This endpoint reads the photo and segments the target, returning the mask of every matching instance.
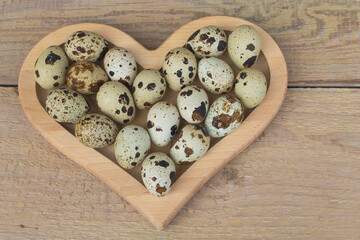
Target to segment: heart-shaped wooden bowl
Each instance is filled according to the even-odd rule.
[[[130,203],[154,225],[159,229],[164,228],[199,189],[226,164],[256,139],[263,130],[268,126],[279,110],[285,96],[287,85],[287,70],[285,60],[281,51],[275,41],[263,30],[254,24],[238,18],[222,16],[215,16],[202,18],[188,23],[177,30],[156,50],[148,50],[127,34],[113,27],[101,24],[85,23],[68,26],[57,30],[49,34],[35,45],[25,59],[19,75],[19,96],[24,111],[30,121],[38,131],[60,151],[103,181]],[[231,31],[236,27],[244,24],[254,26],[261,36],[262,44],[262,52],[254,67],[258,68],[264,72],[269,82],[268,92],[263,102],[248,115],[245,121],[233,132],[224,138],[212,141],[210,150],[200,159],[190,166],[178,167],[177,178],[170,192],[165,196],[160,198],[151,195],[143,185],[138,175],[139,169],[131,171],[126,171],[117,165],[114,159],[112,147],[101,150],[95,150],[84,146],[74,137],[71,126],[57,123],[46,112],[43,107],[47,92],[43,90],[36,84],[33,71],[35,61],[43,50],[52,45],[61,45],[70,34],[79,30],[86,30],[98,33],[114,45],[126,48],[134,55],[140,68],[147,68],[160,69],[166,54],[171,49],[182,46],[186,43],[187,38],[196,30],[206,25],[215,25],[227,31]],[[145,125],[146,119],[146,111],[142,112],[138,114],[135,124]],[[169,91],[165,94],[165,99],[173,102],[176,97],[176,92]],[[239,70],[232,65],[236,75]],[[153,151],[160,150],[153,147]],[[210,96],[211,101],[215,96]]]

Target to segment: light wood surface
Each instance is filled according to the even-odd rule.
[[[19,74],[19,89],[20,101],[24,111],[30,121],[41,134],[59,150],[98,177],[117,192],[130,203],[156,227],[161,230],[173,219],[178,212],[210,178],[216,174],[219,170],[252,142],[267,127],[278,111],[284,98],[287,87],[287,70],[285,61],[280,49],[271,37],[259,27],[238,18],[219,16],[202,18],[186,24],[173,33],[158,49],[150,51],[143,47],[133,39],[120,30],[104,25],[90,23],[71,25],[57,30],[49,34],[35,45],[26,58]],[[251,112],[236,130],[212,146],[206,154],[185,170],[180,171],[182,175],[177,174],[177,178],[170,192],[165,196],[160,198],[149,194],[139,179],[139,172],[130,173],[125,171],[105,156],[113,156],[113,150],[108,154],[103,155],[95,150],[84,146],[73,136],[73,132],[69,132],[48,115],[38,99],[40,89],[36,89],[35,78],[33,72],[34,63],[43,50],[52,45],[61,45],[69,35],[76,31],[83,30],[91,31],[101,35],[116,46],[124,47],[132,53],[139,64],[144,68],[160,69],[164,60],[166,53],[175,48],[184,45],[188,37],[199,28],[209,25],[216,25],[225,30],[230,31],[240,25],[253,25],[257,30],[261,38],[262,46],[261,50],[267,62],[270,74],[269,78],[270,82],[266,96],[262,103]],[[141,122],[144,128],[146,124],[146,114],[137,114],[137,124]],[[176,105],[176,92],[172,92],[171,97],[168,93],[162,100],[171,100]]]
[[[32,127],[22,111],[15,88],[0,88],[0,125],[1,129],[0,174],[0,239],[85,239],[237,239],[357,239],[360,235],[360,138],[359,121],[360,89],[289,89],[282,108],[274,120],[257,140],[228,164],[204,186],[163,231],[159,232],[129,204],[102,182],[59,152]],[[334,104],[334,99],[341,99],[341,107]]]
[[[59,28],[76,23],[93,22],[110,25],[122,30],[140,42],[146,48],[155,49],[177,29],[187,23],[200,17],[222,15],[238,17],[252,22],[264,29],[276,40],[283,52],[288,64],[290,85],[313,85],[360,86],[360,69],[354,66],[360,65],[360,40],[359,36],[360,28],[360,1],[354,0],[333,1],[329,0],[299,0],[277,1],[273,0],[259,1],[214,1],[208,0],[186,1],[163,0],[133,1],[102,1],[80,0],[51,1],[47,0],[37,1],[15,0],[7,0],[0,3],[0,30],[1,34],[0,43],[0,84],[17,84],[18,73],[26,55],[35,44],[47,34]]]
[[[207,0],[191,1],[155,0],[144,1],[44,0],[38,1],[11,0],[0,2],[0,86],[0,92],[0,239],[183,239],[359,239],[360,234],[359,177],[359,95],[360,60],[359,56],[360,2],[355,0],[333,1],[328,0],[250,1],[211,1]],[[210,180],[185,206],[163,232],[159,232],[129,204],[103,183],[59,152],[32,127],[20,107],[16,86],[21,65],[30,49],[47,34],[61,27],[76,23],[91,22],[104,23],[123,30],[148,49],[155,49],[177,29],[189,21],[210,15],[224,15],[240,17],[256,24],[264,29],[277,41],[287,60],[289,75],[289,85],[302,87],[289,89],[285,102],[276,118],[258,139]],[[344,87],[349,89],[326,89],[330,86]]]

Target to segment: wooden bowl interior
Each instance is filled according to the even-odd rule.
[[[266,58],[261,51],[259,56],[253,67],[261,71],[265,76],[268,82],[267,86],[270,87],[270,75],[268,63]],[[136,109],[136,114],[135,118],[131,123],[125,124],[117,124],[120,129],[127,125],[138,125],[144,127],[146,130],[146,120],[149,109],[143,110]],[[96,150],[120,167],[116,160],[114,152],[114,144],[107,147],[98,149]],[[45,104],[46,98],[50,91],[42,88],[37,83],[36,86],[37,98],[45,111]],[[91,112],[103,114],[98,107],[96,103],[96,93],[91,95],[83,95],[89,103],[91,107]],[[168,86],[163,100],[169,101],[176,106],[176,99],[178,92],[172,91]],[[124,169],[138,181],[143,185],[140,172],[141,170],[141,163],[138,166],[130,170]],[[238,74],[239,70],[231,60],[227,51],[219,58],[225,61],[230,65],[234,72],[235,76]],[[182,165],[176,165],[176,175],[175,182],[193,163]],[[158,147],[152,143],[151,148],[149,152],[163,152],[169,155],[170,144],[164,147]],[[75,124],[65,123],[58,123],[62,126],[69,132],[74,135]],[[206,90],[209,98],[209,106],[211,106],[212,102],[221,95],[215,95]],[[210,148],[223,139],[224,138],[211,138]],[[197,74],[193,84],[204,88],[199,80],[198,76]],[[246,121],[247,116],[254,110],[252,109],[245,109],[245,117],[244,121]],[[188,123],[183,119],[181,118],[180,128],[184,127]],[[235,96],[233,88],[230,92],[223,95],[230,95]],[[109,41],[109,48],[122,46],[117,46]],[[138,62],[138,73],[144,69]],[[104,69],[103,61],[96,63]],[[66,84],[60,87],[69,88]],[[230,32],[226,30],[227,36],[228,36]],[[204,121],[199,124],[204,126]],[[64,48],[64,43],[60,45]]]

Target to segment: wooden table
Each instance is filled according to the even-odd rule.
[[[0,224],[0,239],[97,239],[329,239],[360,239],[360,1],[355,1],[257,1],[226,1],[215,3],[211,1],[126,1],[119,3],[108,1],[14,1],[0,2]],[[146,47],[154,49],[176,29],[188,21],[210,15],[226,15],[240,17],[255,23],[270,33],[282,49],[287,61],[289,74],[289,87],[287,97],[279,114],[258,140],[233,160],[201,189],[163,232],[157,231],[130,205],[95,177],[65,157],[40,136],[27,120],[20,106],[17,91],[17,80],[20,67],[26,55],[33,45],[48,33],[60,27],[81,22],[94,22],[108,24],[126,31]]]

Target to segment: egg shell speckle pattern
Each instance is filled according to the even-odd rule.
[[[75,127],[75,135],[78,140],[86,146],[93,148],[101,148],[109,145],[114,142],[118,132],[118,128],[114,122],[109,118],[103,115],[93,113],[89,114],[85,114],[78,122]]]
[[[152,195],[160,197],[168,193],[176,179],[176,168],[182,173],[188,167],[183,165],[193,163],[203,157],[209,149],[211,140],[214,146],[218,140],[210,139],[225,137],[236,129],[244,121],[245,111],[258,106],[265,98],[268,83],[263,73],[251,68],[259,56],[261,48],[261,37],[254,27],[243,25],[237,27],[227,36],[224,30],[216,26],[204,26],[193,33],[185,43],[180,41],[178,47],[171,50],[165,56],[161,69],[145,69],[138,73],[138,68],[143,69],[136,61],[135,57],[126,48],[113,46],[109,51],[109,43],[101,36],[91,31],[77,31],[68,36],[65,43],[59,46],[50,46],[41,53],[34,66],[35,79],[40,87],[51,91],[40,89],[42,94],[49,92],[45,102],[45,110],[57,122],[75,124],[74,134],[78,141],[90,148],[99,148],[108,147],[104,151],[113,151],[119,166],[130,171],[131,175],[139,174],[140,166],[142,180],[145,186]],[[238,67],[240,72],[237,76],[229,65]],[[130,125],[126,125],[135,119],[136,106],[138,118]],[[194,82],[197,73],[199,82]],[[229,55],[221,57],[227,50]],[[58,88],[65,83],[69,86]],[[172,103],[176,95],[176,105]],[[97,94],[92,96],[87,96],[83,94]],[[89,104],[86,99],[91,103],[91,114]],[[119,124],[125,124],[121,129]]]
[[[147,128],[150,135],[151,139],[155,145],[160,146],[164,146],[168,145],[178,129],[180,124],[180,115],[176,107],[170,103],[165,101],[160,101],[151,107],[148,113],[147,120]]]
[[[189,124],[176,133],[174,137],[170,151],[170,156],[176,164],[184,164],[196,161],[198,159],[204,155],[207,151],[210,145],[210,137],[205,128],[199,125],[193,125]]]
[[[120,166],[126,169],[130,169],[133,168],[143,161],[149,150],[151,145],[150,137],[147,131],[143,128],[139,126],[133,125],[129,125],[120,130],[120,131],[116,138],[114,146],[115,155],[118,162]]]
[[[101,67],[94,63],[88,62],[78,62],[71,65],[67,73],[66,80],[68,86],[82,94],[95,94],[99,89],[101,85],[109,80],[105,72]]]
[[[136,76],[132,89],[133,95],[135,102],[136,106],[140,109],[150,108],[154,104],[162,99],[166,91],[166,82],[165,78],[160,71],[151,69],[147,69],[142,71]]]
[[[254,64],[260,52],[261,46],[261,39],[259,33],[252,27],[247,25],[243,25],[234,29],[232,33],[229,35],[228,44],[228,52],[231,59],[238,68],[242,69],[250,67]]]
[[[115,121],[123,124],[130,123],[134,119],[136,110],[133,98],[130,92],[127,87],[123,84],[119,82],[113,81],[109,81],[101,86],[99,91],[96,96],[96,100],[100,110]]]
[[[69,62],[67,57],[64,51],[61,47],[57,46],[50,46],[42,52],[37,60],[36,60],[34,72],[36,82],[44,89],[54,89],[64,84],[65,82],[66,72],[69,66]]]
[[[263,73],[255,69],[247,68],[240,71],[236,78],[235,83],[235,94],[245,106],[247,108],[253,108],[260,104],[264,98],[266,94],[267,88],[267,82],[265,77]]]
[[[200,58],[213,56],[217,57],[221,55],[225,52],[227,45],[227,39],[226,35],[224,31],[218,27],[214,26],[205,26],[194,32],[188,39],[186,47],[194,53],[196,57]]]
[[[191,84],[195,78],[197,71],[197,60],[195,56],[192,52],[185,48],[176,48],[168,52],[163,63],[163,73],[167,81],[168,85],[172,90],[176,91],[180,91],[184,87]]]
[[[220,59],[213,57],[208,58],[204,58],[199,61],[198,72],[199,78],[202,85],[210,92],[214,94],[221,94],[229,92],[232,88],[234,83],[234,73],[230,66],[224,61]]]
[[[230,96],[222,96],[217,98],[210,107],[205,122],[205,126],[210,136],[215,138],[222,137],[227,135],[237,128],[244,119],[244,106],[239,100],[234,97]]]
[[[209,107],[209,102],[208,97],[205,91],[200,87],[191,85],[186,87],[179,92],[177,96],[177,104],[181,117],[185,119],[189,123],[198,123],[202,122],[205,118]]]
[[[62,88],[51,91],[47,97],[46,102],[46,110],[48,114],[52,117],[58,122],[75,123],[84,115],[89,112],[90,108],[84,97],[75,91],[69,89]]]
[[[66,53],[71,60],[79,62],[80,61],[86,61],[95,62],[101,60],[105,55],[108,50],[108,42],[101,36],[95,33],[87,31],[77,31],[70,35],[65,42],[65,49]]]
[[[165,154],[166,153],[157,152],[151,154],[146,157],[142,164],[141,173],[142,179],[145,186],[151,194],[159,197],[163,196],[169,192],[174,181],[176,172],[175,165],[172,159]]]
[[[123,48],[117,47],[118,48],[113,48],[109,50],[106,54],[104,58],[104,67],[106,72],[111,80],[115,81],[119,81],[127,86],[131,86],[136,76],[137,72],[137,64],[134,57],[130,52]]]

